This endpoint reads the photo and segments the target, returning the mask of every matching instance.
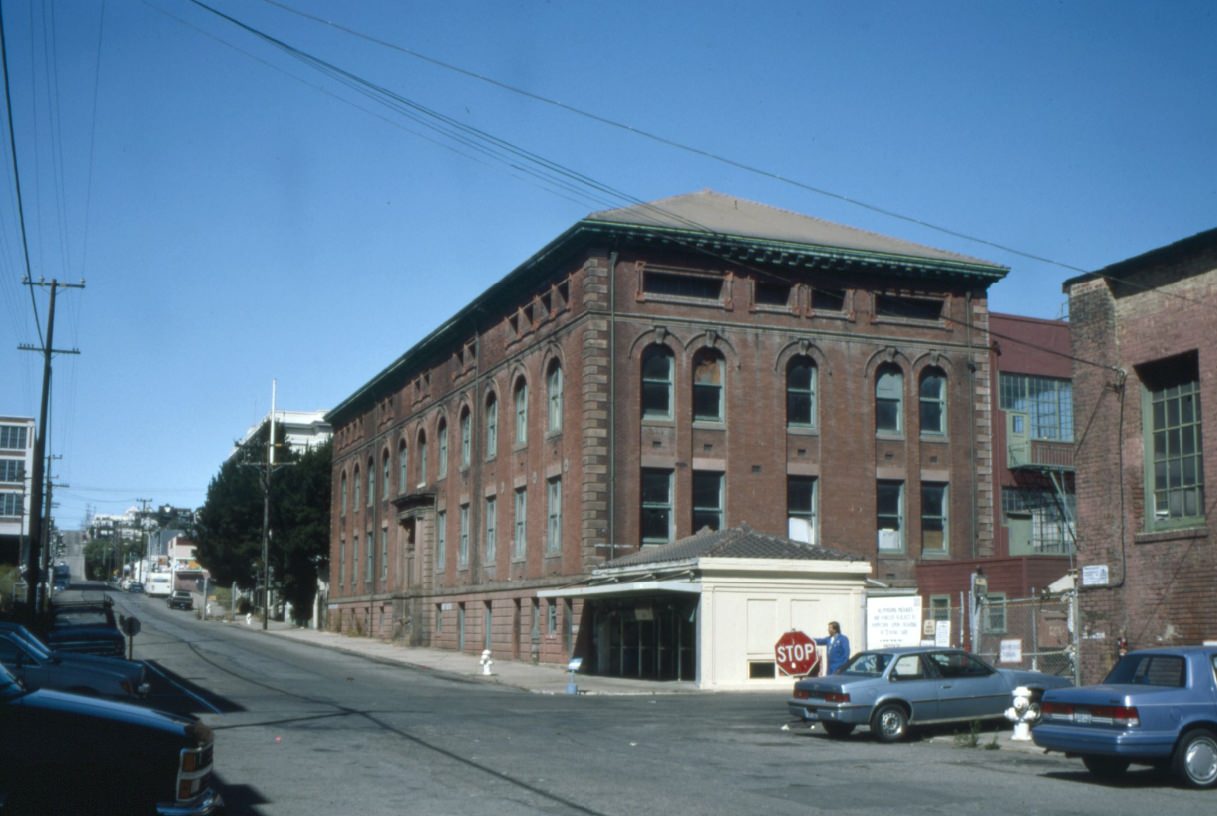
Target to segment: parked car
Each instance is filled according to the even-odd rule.
[[[1206,788],[1217,786],[1217,646],[1143,649],[1122,656],[1101,684],[1047,692],[1041,704],[1042,721],[1032,729],[1033,740],[1039,746],[1081,758],[1086,768],[1097,777],[1113,777],[1123,774],[1131,764],[1146,764],[1172,771],[1186,786]]]
[[[31,692],[6,669],[0,666],[0,798],[5,816],[12,814],[31,816],[53,813],[92,814],[174,814],[200,816],[216,813],[224,804],[212,781],[213,731],[195,717],[170,714],[133,705],[45,689]]]
[[[879,742],[891,742],[904,738],[910,728],[924,725],[1001,718],[1011,704],[1013,689],[1024,685],[1032,690],[1034,699],[1045,690],[1069,685],[1069,679],[1039,672],[995,668],[976,656],[958,649],[912,647],[871,650],[856,654],[838,673],[796,681],[787,709],[805,721],[820,723],[829,737],[846,737],[859,725],[868,725]]]
[[[142,594],[145,590],[143,582],[133,581],[127,585],[127,590],[129,593]]]
[[[0,661],[28,690],[47,688],[77,693],[126,699],[146,697],[150,688],[146,674],[146,668],[140,663],[119,658],[96,655],[65,653],[52,650],[24,626],[10,622],[0,622]]]
[[[45,640],[49,647],[60,651],[107,655],[122,657],[126,652],[126,639],[115,618],[110,600],[100,593],[69,590],[57,595],[52,606],[52,627],[46,634]]]
[[[186,590],[173,590],[167,600],[168,607],[187,610],[191,610],[193,606],[192,594]]]

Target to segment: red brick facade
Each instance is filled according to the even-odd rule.
[[[643,518],[665,520],[670,541],[694,533],[694,517],[785,536],[788,529],[788,484],[814,485],[815,542],[864,556],[884,583],[912,586],[918,563],[992,555],[995,511],[992,460],[991,381],[986,288],[1006,271],[1001,267],[835,227],[875,248],[801,243],[782,233],[735,232],[729,224],[689,236],[689,226],[652,226],[633,209],[577,224],[393,364],[327,416],[335,428],[330,628],[477,652],[488,644],[497,655],[559,662],[578,649],[581,603],[535,599],[536,591],[576,582],[602,561],[637,550],[644,536]],[[814,366],[811,422],[787,422],[791,365]],[[877,515],[879,482],[900,493],[899,535],[883,538],[891,550],[880,552]],[[730,220],[737,207],[753,218],[805,219],[745,202],[703,193],[689,198]],[[947,497],[938,519],[946,535],[922,527],[922,492],[927,484]],[[890,406],[892,429],[877,433],[877,385],[884,371],[896,397]],[[526,503],[523,553],[512,552],[520,494]],[[526,385],[526,441],[518,439],[516,395]],[[488,559],[486,513],[493,498],[495,547]],[[941,398],[923,396],[926,375],[942,381]],[[561,370],[560,407],[550,386]],[[552,509],[551,495],[561,495],[560,523]],[[446,426],[446,473],[438,466]],[[551,427],[550,409],[560,410],[560,429]],[[400,450],[406,448],[406,479],[401,479]],[[375,545],[368,579],[368,533]],[[650,354],[669,362],[647,369]],[[462,427],[470,427],[467,464]],[[497,445],[486,448],[493,421]],[[426,473],[418,473],[425,439]]]
[[[1079,435],[1077,448],[1079,565],[1090,580],[1080,588],[1083,682],[1098,681],[1113,662],[1117,637],[1127,637],[1131,648],[1217,640],[1217,533],[1210,490],[1193,513],[1190,495],[1172,508],[1170,493],[1155,498],[1154,486],[1172,485],[1178,477],[1187,488],[1195,458],[1200,460],[1201,497],[1204,474],[1217,473],[1217,447],[1211,442],[1217,429],[1217,336],[1213,331],[1217,301],[1217,229],[1067,282],[1073,331],[1074,389]],[[1185,439],[1167,429],[1165,480],[1154,472],[1153,411],[1146,411],[1154,392],[1181,382],[1196,385],[1199,427],[1183,416]],[[1197,457],[1169,459],[1177,448],[1185,453],[1198,447]],[[1094,572],[1106,568],[1106,585]],[[1187,414],[1194,397],[1182,403]]]

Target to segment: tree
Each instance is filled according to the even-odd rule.
[[[328,571],[330,484],[332,445],[328,442],[300,454],[286,447],[279,427],[277,435],[279,466],[271,477],[271,538],[268,552],[275,582],[280,585],[283,599],[290,603],[298,623],[310,617],[318,574]],[[198,512],[195,532],[198,560],[209,570],[216,583],[254,587],[261,579],[264,499],[263,483],[267,431],[265,427],[248,442],[245,451],[227,461],[209,485],[206,502]]]

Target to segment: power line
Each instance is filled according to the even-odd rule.
[[[804,190],[946,235],[993,248],[1020,257],[1082,274],[1092,274],[1089,270],[995,241],[967,233],[786,176],[777,172],[735,159],[633,126],[445,61],[420,52],[364,33],[335,22],[294,8],[278,0],[263,0],[266,4],[383,47],[541,103],[552,106],[603,125],[624,131],[660,144]],[[1158,289],[1162,294],[1196,305],[1217,309],[1214,304],[1179,293]],[[1094,272],[1098,277],[1145,291],[1156,290],[1153,286]]]
[[[14,129],[6,43],[5,38],[5,26],[3,16],[3,3],[0,3],[0,63],[3,63],[4,79],[4,90],[10,148],[21,239],[22,245],[26,280],[32,280],[27,231],[26,226]],[[40,346],[45,346],[36,298],[31,285],[29,290]]]

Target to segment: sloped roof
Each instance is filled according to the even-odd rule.
[[[596,212],[584,220],[715,233],[723,235],[781,241],[799,244],[921,259],[983,265],[998,267],[994,263],[819,219],[709,190],[703,190],[628,207]]]
[[[807,544],[758,532],[744,524],[739,527],[713,531],[706,528],[691,536],[666,545],[644,549],[605,563],[602,568],[627,567],[685,561],[701,558],[771,559],[794,560],[863,561],[862,557],[821,546]]]

